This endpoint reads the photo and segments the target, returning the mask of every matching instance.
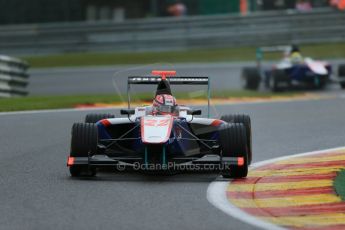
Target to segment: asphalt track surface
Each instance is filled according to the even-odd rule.
[[[127,88],[127,77],[130,75],[148,75],[154,69],[175,69],[179,75],[196,76],[210,76],[211,82],[211,90],[217,90],[238,89],[242,88],[242,83],[240,79],[242,68],[248,66],[255,66],[255,62],[236,62],[234,63],[214,63],[208,64],[204,63],[178,64],[168,64],[160,63],[149,65],[135,65],[121,66],[99,67],[56,68],[46,69],[34,69],[30,70],[31,80],[28,88],[31,95],[59,95],[82,94],[126,93]],[[200,90],[200,86],[192,87],[184,87],[178,86],[178,91],[195,91]],[[135,86],[134,91],[152,91],[155,87],[149,88],[146,86]],[[345,63],[345,60],[331,60],[330,62],[336,71],[339,63]],[[270,68],[273,62],[265,62],[265,68]],[[334,87],[339,89],[339,86]]]
[[[123,66],[72,68],[44,69],[34,69],[30,71],[31,78],[29,88],[30,95],[59,95],[82,94],[122,93],[126,93],[127,87],[127,77],[131,75],[149,75],[152,70],[157,69],[176,69],[179,75],[190,76],[212,76],[212,80],[211,85],[212,89],[241,88],[240,75],[240,70],[245,63],[225,64],[212,64],[208,65],[202,64],[179,64],[175,65],[163,64],[136,66]],[[133,86],[133,91],[140,91],[145,92],[154,90],[155,86]],[[179,91],[191,91],[191,86],[185,87],[177,85]],[[200,86],[194,86],[193,90],[200,90]],[[177,88],[172,87],[173,90]],[[250,62],[248,65],[252,65]]]
[[[210,204],[205,197],[209,183],[217,179],[217,175],[194,175],[152,176],[136,174],[100,174],[96,179],[90,180],[71,179],[66,168],[66,160],[69,149],[69,133],[73,122],[82,121],[87,111],[59,112],[24,114],[0,114],[0,122],[0,229],[158,229],[253,229],[253,227],[232,218]],[[338,98],[315,101],[304,101],[216,106],[218,114],[237,113],[248,113],[252,116],[254,162],[297,153],[330,148],[345,145],[345,100],[343,96]],[[106,112],[119,112],[106,110]]]

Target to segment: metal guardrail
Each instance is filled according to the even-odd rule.
[[[7,56],[0,55],[0,97],[24,96],[28,94],[26,87],[28,84],[28,80],[29,74],[28,76],[27,70],[29,66],[26,62],[19,59]]]
[[[158,18],[152,19],[130,20],[120,23],[110,21],[51,24],[13,26],[0,26],[0,50],[9,54],[26,54],[24,55],[71,52],[108,51],[114,52],[123,51],[181,50],[181,49],[241,46],[249,45],[253,46],[276,45],[280,44],[299,43],[337,42],[345,40],[345,14],[328,8],[326,9],[319,9],[306,13],[299,13],[295,11],[286,11],[253,13],[245,17],[237,15],[200,16],[178,18]]]

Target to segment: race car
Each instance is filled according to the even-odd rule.
[[[84,123],[75,123],[72,128],[71,137],[71,148],[67,163],[72,177],[95,176],[97,172],[103,169],[118,171],[129,170],[137,170],[143,172],[164,172],[171,173],[186,172],[219,173],[226,178],[238,178],[247,177],[248,167],[252,160],[252,146],[251,121],[249,115],[226,115],[219,119],[209,118],[210,100],[209,77],[176,77],[176,71],[153,71],[151,76],[128,76],[128,108],[121,110],[121,117],[116,117],[112,114],[87,114]],[[202,111],[178,104],[171,91],[170,85],[208,85],[208,118],[200,118]],[[131,110],[130,91],[132,84],[149,85],[158,85],[152,105],[137,107]]]
[[[299,48],[295,45],[291,46],[265,47],[257,49],[257,67],[247,67],[242,70],[242,74],[241,76],[244,88],[251,90],[258,90],[260,86],[260,83],[264,83],[265,87],[275,92],[291,89],[323,89],[327,85],[331,83],[340,84],[341,88],[345,90],[345,65],[340,65],[338,71],[338,79],[333,78],[332,68],[329,63],[322,61],[314,60],[309,57],[303,58],[300,54]],[[281,61],[269,68],[263,68],[262,64],[263,54],[265,52],[277,52],[279,51],[285,51],[284,57]]]

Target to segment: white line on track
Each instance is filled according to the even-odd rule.
[[[207,190],[207,198],[210,203],[227,214],[241,221],[256,227],[263,229],[275,230],[279,230],[286,229],[281,227],[262,220],[246,213],[239,208],[230,203],[226,196],[226,191],[228,186],[232,182],[217,181],[213,181],[209,186]],[[345,150],[345,147],[339,147],[335,148],[317,151],[302,153],[288,156],[280,157],[269,160],[262,161],[252,164],[251,169],[255,169],[255,168],[259,167],[279,161],[293,158],[298,157],[306,156],[331,152],[339,150]]]

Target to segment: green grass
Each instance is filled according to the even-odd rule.
[[[57,55],[22,57],[30,63],[31,67],[37,68],[58,67],[81,66],[96,66],[122,64],[145,64],[160,63],[164,62],[169,63],[200,62],[236,61],[255,61],[255,55],[256,47],[236,47],[232,48],[204,49],[195,49],[186,51],[164,52],[146,52],[124,53],[73,53]],[[345,43],[329,43],[325,44],[304,45],[301,47],[304,55],[322,59],[331,58],[345,58]],[[275,60],[281,57],[281,53],[273,53],[265,55],[265,59],[270,60]]]
[[[85,95],[77,95],[73,96],[32,96],[17,98],[0,99],[0,112],[9,111],[36,110],[49,109],[68,108],[72,108],[78,104],[90,104],[98,102],[102,102],[109,103],[120,100],[119,98],[113,95],[91,95],[93,96]]]
[[[293,96],[298,95],[298,93],[292,92],[285,92],[275,93],[267,91],[263,92],[258,91],[242,90],[234,90],[232,91],[218,91],[212,92],[212,98],[259,98],[267,98],[281,96],[285,97],[289,97]]]
[[[79,104],[109,103],[121,102],[122,97],[125,101],[127,96],[120,96],[112,94],[106,94],[104,95],[82,95],[60,96],[32,96],[17,98],[6,98],[0,99],[0,112],[11,111],[37,110],[50,109],[68,108],[72,108]],[[295,95],[292,93],[287,93],[275,94],[268,92],[263,92],[245,91],[239,90],[237,91],[226,91],[214,92],[212,96],[214,98],[236,98],[253,97],[268,98],[274,96],[288,96]],[[176,93],[177,99],[181,98],[194,99],[198,99],[202,98],[206,99],[205,93],[198,94],[182,93]],[[153,93],[140,93],[132,96],[133,101],[138,101],[139,98],[142,101],[151,101],[153,97]]]
[[[343,171],[340,171],[335,179],[334,183],[334,187],[337,194],[341,197],[344,202],[345,200],[345,170],[341,170]]]

